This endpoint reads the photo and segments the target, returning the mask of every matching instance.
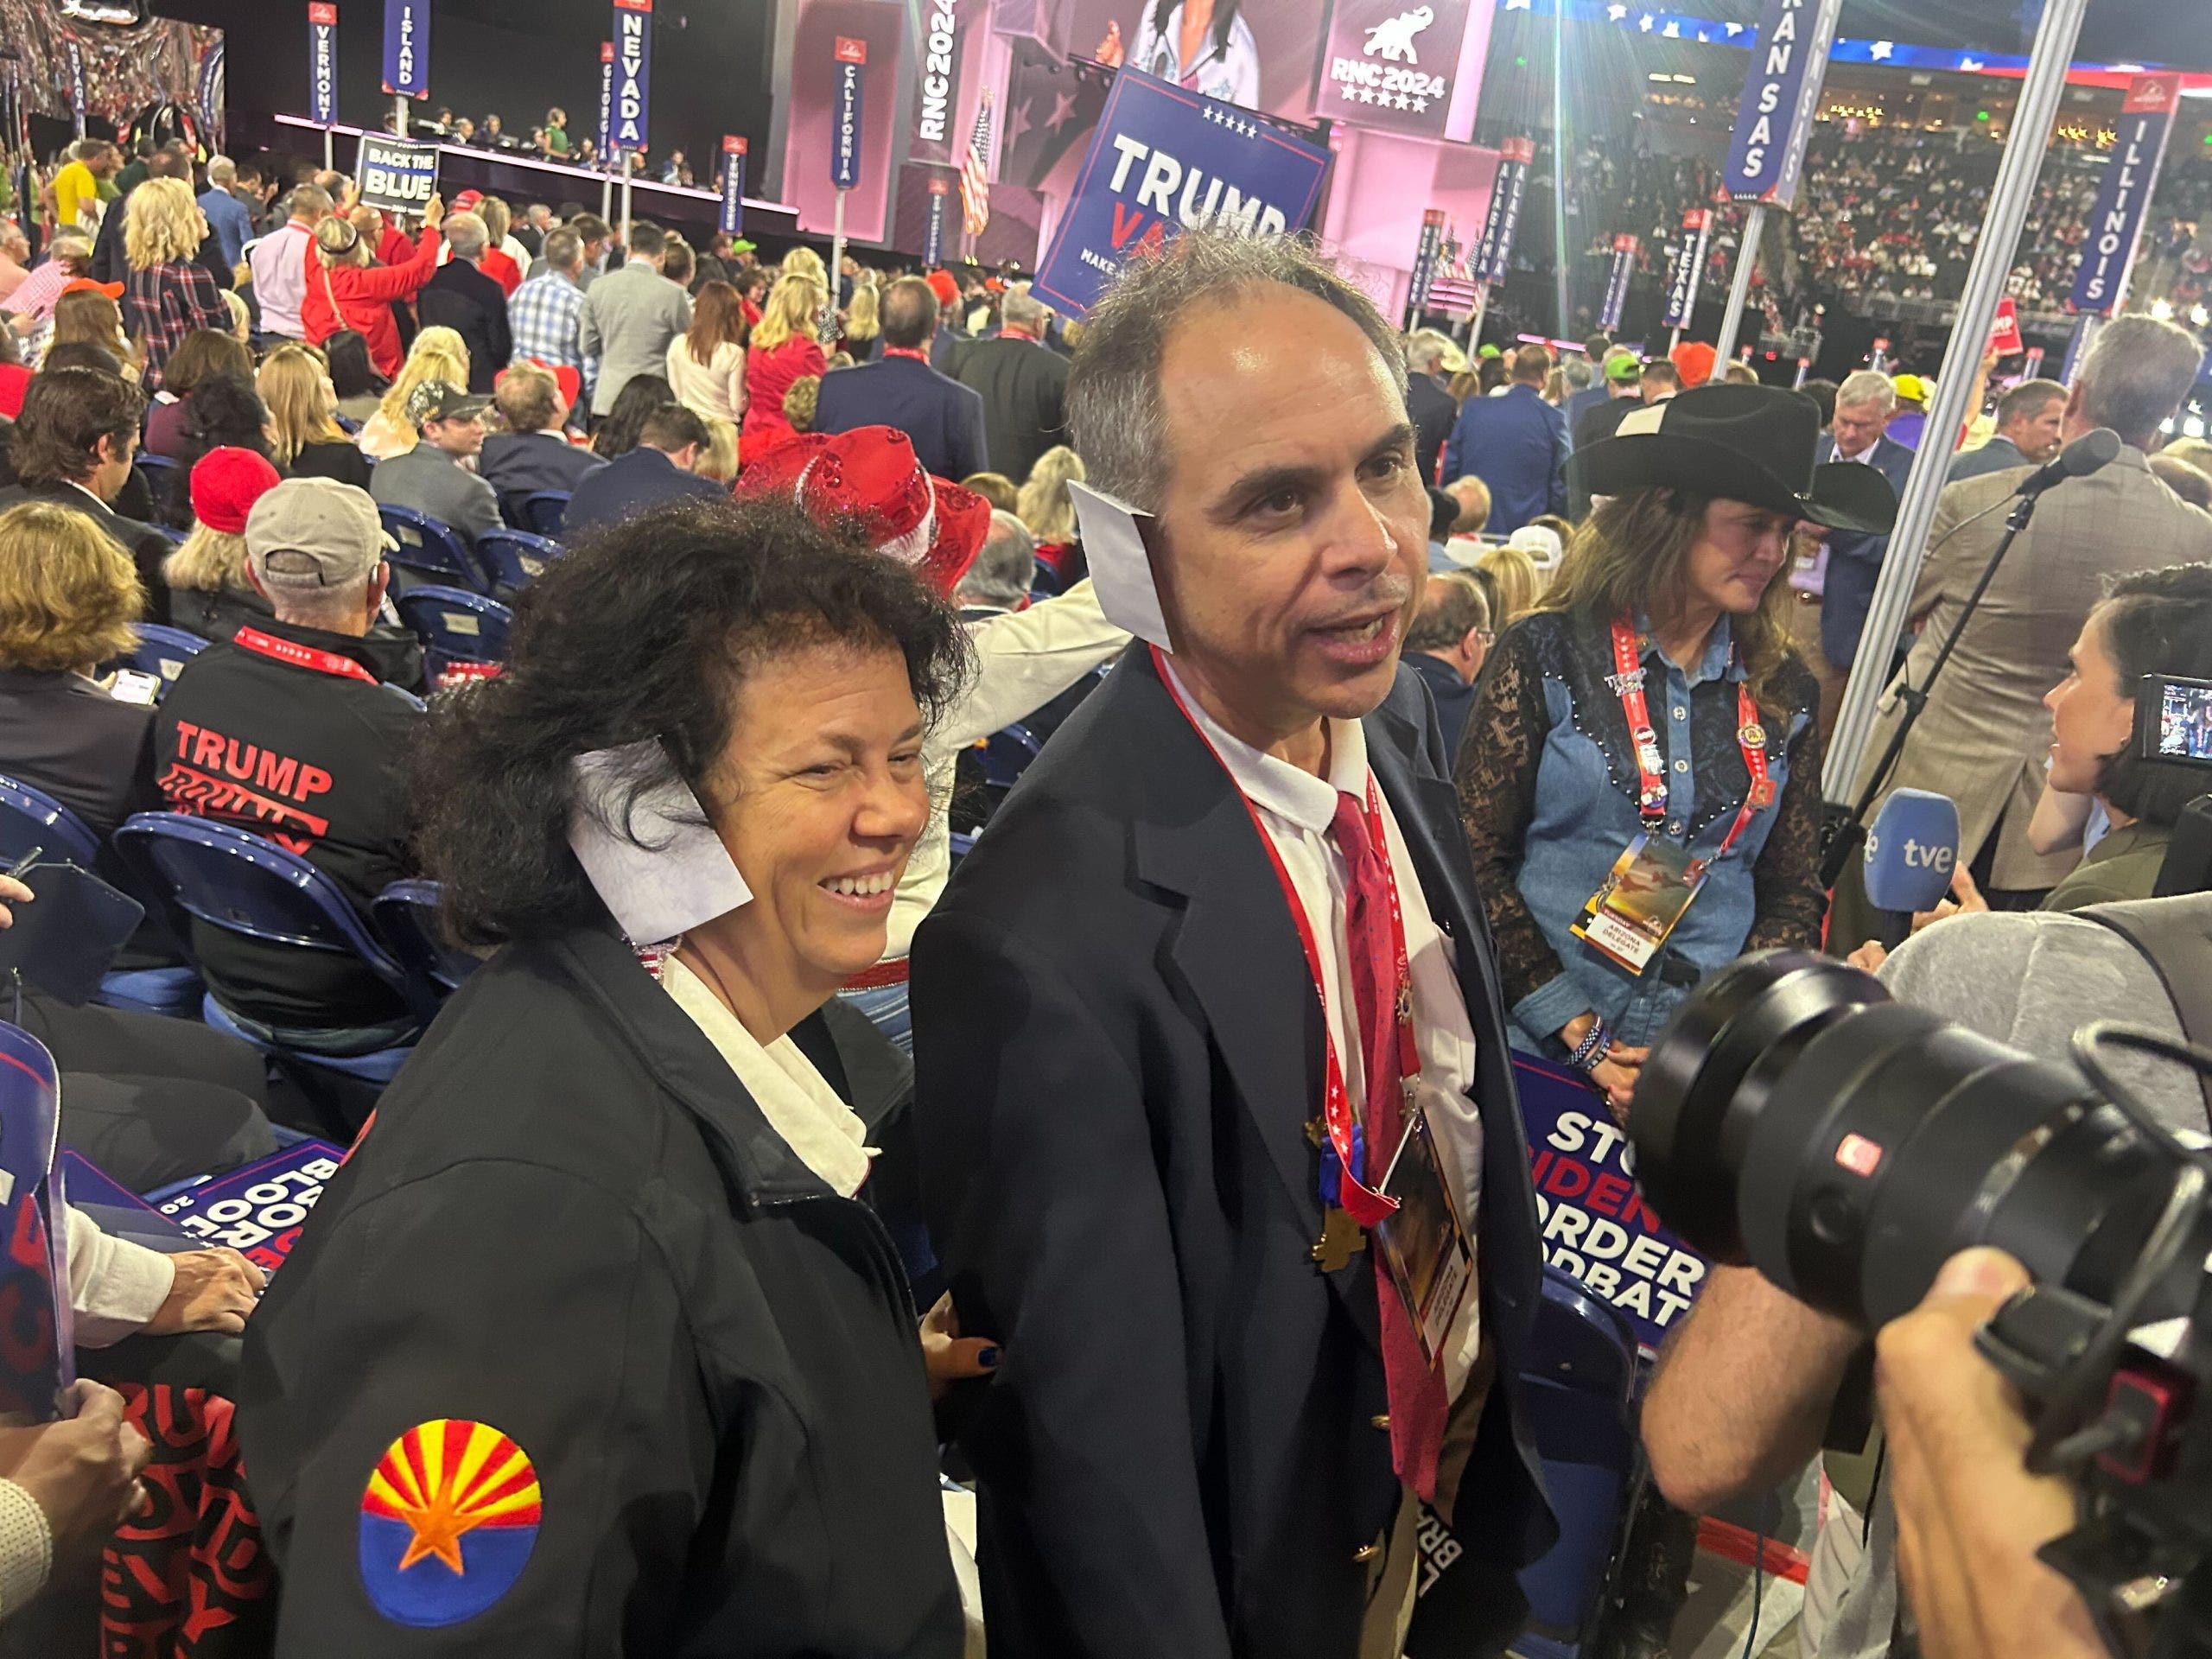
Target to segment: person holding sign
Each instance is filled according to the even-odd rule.
[[[398,374],[405,359],[391,302],[412,299],[436,274],[443,215],[442,198],[433,195],[423,208],[423,229],[412,260],[397,268],[372,266],[370,244],[344,214],[333,214],[320,220],[305,253],[306,290],[300,311],[308,342],[319,345],[341,329],[359,333],[367,343],[371,361],[378,373],[390,379]]]
[[[1646,1046],[1699,979],[1750,949],[1819,946],[1824,896],[1818,874],[1820,741],[1814,722],[1818,683],[1789,645],[1786,570],[1800,523],[1881,533],[1895,516],[1895,493],[1872,468],[1815,464],[1821,423],[1812,399],[1777,387],[1719,385],[1696,388],[1628,415],[1616,434],[1574,454],[1569,476],[1601,501],[1575,537],[1541,607],[1498,638],[1458,757],[1459,796],[1519,1046],[1582,1071],[1618,1113],[1625,1109]]]
[[[1027,772],[917,933],[911,975],[925,1205],[964,1327],[1004,1338],[1007,1356],[962,1435],[981,1479],[981,1573],[992,1650],[1004,1659],[1175,1659],[1500,1652],[1526,1616],[1512,1573],[1553,1538],[1521,1396],[1541,1274],[1534,1205],[1500,1003],[1428,696],[1398,657],[1425,582],[1427,519],[1400,337],[1366,296],[1299,241],[1194,229],[1128,263],[1089,318],[1068,384],[1068,416],[1090,481],[1073,489],[1101,607],[1141,638]]]

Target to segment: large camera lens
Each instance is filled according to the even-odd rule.
[[[2174,1176],[2171,1156],[2066,1066],[2040,1062],[1891,1000],[1878,980],[1827,957],[1774,950],[1745,958],[1698,988],[1652,1050],[1636,1093],[1628,1125],[1644,1192],[1662,1218],[1694,1246],[1720,1261],[1749,1262],[1798,1299],[1863,1325],[1877,1325],[1916,1305],[1946,1256],[1974,1244],[1991,1244],[2018,1257],[2035,1277],[2106,1300],[2153,1225]]]

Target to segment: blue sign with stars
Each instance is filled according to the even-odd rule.
[[[1065,213],[1034,281],[1034,291],[1063,311],[1080,316],[1098,299],[1128,257],[1154,251],[1185,227],[1202,225],[1260,236],[1294,233],[1307,228],[1329,167],[1330,151],[1238,108],[1127,67],[1118,72]]]

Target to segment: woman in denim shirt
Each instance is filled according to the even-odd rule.
[[[1519,1046],[1580,1066],[1622,1110],[1648,1046],[1699,979],[1746,951],[1776,946],[1818,947],[1825,899],[1817,872],[1821,807],[1815,678],[1789,644],[1786,569],[1798,524],[1886,530],[1895,512],[1895,495],[1872,468],[1816,465],[1818,409],[1803,395],[1762,385],[1702,387],[1630,416],[1616,435],[1578,454],[1570,464],[1600,505],[1578,532],[1541,609],[1504,632],[1492,652],[1458,759],[1461,804]],[[1701,887],[1661,949],[1638,974],[1602,954],[1571,931],[1621,855],[1641,833],[1710,864]],[[1614,654],[1617,619],[1639,667],[1662,788],[1645,785]],[[1751,752],[1768,785],[1755,791]],[[1747,692],[1757,718],[1742,718]]]

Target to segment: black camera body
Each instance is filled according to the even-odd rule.
[[[2185,1147],[2115,1087],[2094,1057],[2100,1046],[2140,1048],[2212,1069],[2212,1057],[2146,1033],[2094,1027],[2075,1040],[2076,1067],[2037,1060],[1898,1002],[1870,975],[1810,952],[1770,951],[1747,957],[1700,986],[1650,1051],[1628,1123],[1645,1195],[1672,1229],[1715,1260],[1752,1266],[1796,1299],[1872,1331],[1918,1304],[1946,1258],[1975,1244],[2005,1249],[2026,1266],[2037,1287],[2007,1306],[1978,1338],[1982,1351],[2022,1390],[2036,1427],[2029,1467],[2069,1477],[2080,1497],[2082,1525],[2044,1554],[2075,1583],[2114,1654],[2212,1655],[2212,1435],[2197,1399],[2212,1383],[2212,1160]]]

